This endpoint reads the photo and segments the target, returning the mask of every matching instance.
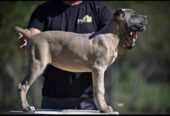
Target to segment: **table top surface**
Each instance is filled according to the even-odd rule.
[[[99,115],[102,114],[100,115],[109,114],[119,114],[119,112],[105,113],[100,113],[100,111],[98,110],[77,110],[73,109],[59,110],[45,109],[46,110],[42,109],[38,109],[34,112],[25,112],[17,110],[12,110],[8,112],[11,114],[95,114]]]

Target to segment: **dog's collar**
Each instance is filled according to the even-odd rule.
[[[137,33],[135,32],[128,32],[130,33],[126,33],[122,40],[120,41],[119,46],[127,49],[133,49],[131,48],[135,47],[136,43],[136,38],[135,38],[130,34],[133,33]],[[126,44],[127,46],[127,43],[123,41],[128,41],[129,42],[128,38],[131,36],[132,38],[132,44],[130,46],[126,47],[123,46],[123,44]]]
[[[125,31],[121,33],[123,33],[123,35],[120,34],[120,29],[118,29],[119,31],[118,32],[118,36],[121,38],[118,46],[124,48],[129,49],[133,49],[131,48],[135,47],[136,41],[136,37],[134,37],[133,33],[137,34],[135,33],[137,32],[133,32],[131,31],[127,32],[124,30],[122,31]],[[123,44],[127,44],[127,43],[123,41],[129,41],[128,38],[131,37],[132,37],[133,40],[131,45],[127,47],[124,47]]]

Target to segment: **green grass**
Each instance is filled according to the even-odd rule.
[[[132,100],[133,94],[132,94],[134,89],[130,88],[125,89],[124,87],[120,87],[124,89],[119,89],[118,93],[117,102],[115,106],[117,110],[118,111],[123,114],[125,113],[130,114],[138,113],[143,114],[150,114],[157,113],[161,114],[170,113],[170,86],[167,84],[163,83],[159,84],[156,84],[144,82],[143,83],[141,90],[142,88],[140,95],[135,103],[133,107],[131,107],[129,103],[133,101]],[[123,103],[123,106],[118,106],[119,103]],[[126,86],[127,88],[127,85]]]
[[[136,109],[137,110],[141,112],[145,112],[158,113],[165,113],[170,112],[170,86],[167,84],[147,84],[147,83],[143,86],[142,91],[142,93],[138,101],[137,100]]]

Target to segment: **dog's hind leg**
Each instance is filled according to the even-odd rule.
[[[104,68],[96,65],[96,66],[93,67],[92,72],[93,83],[94,95],[94,99],[95,97],[99,108],[101,112],[108,113],[113,111],[111,107],[106,104],[105,98],[105,94],[104,79],[104,72],[105,72]]]
[[[40,50],[38,49],[41,49],[35,46],[31,46],[31,50],[32,51],[28,52],[29,63],[28,64],[28,70],[26,75],[24,79],[18,86],[18,91],[21,104],[22,108],[24,112],[35,111],[35,108],[34,107],[29,105],[27,101],[26,96],[27,92],[36,79],[42,74],[48,63],[47,61],[49,61],[45,59],[48,57],[44,55],[46,55],[48,51],[45,48],[45,47]]]

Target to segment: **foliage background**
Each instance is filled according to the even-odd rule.
[[[106,73],[105,84],[106,82],[106,96],[108,104],[112,105],[114,108],[116,110],[123,114],[138,113],[144,114],[147,113],[158,113],[162,114],[170,112],[170,70],[170,36],[169,32],[170,26],[170,1],[101,1],[105,4],[111,7],[114,11],[119,8],[131,8],[142,14],[148,15],[149,21],[148,30],[144,32],[138,34],[138,38],[137,44],[135,48],[120,56],[113,65],[112,64]],[[19,53],[16,44],[16,34],[13,28],[16,25],[18,25],[26,28],[30,17],[32,12],[36,6],[45,1],[0,1],[0,113],[7,113],[11,110],[20,110],[17,93],[17,85],[23,78],[26,71],[26,60],[25,56]],[[34,104],[39,110],[41,101],[41,93],[43,78],[39,78],[33,85],[28,94],[28,99],[31,104]]]

